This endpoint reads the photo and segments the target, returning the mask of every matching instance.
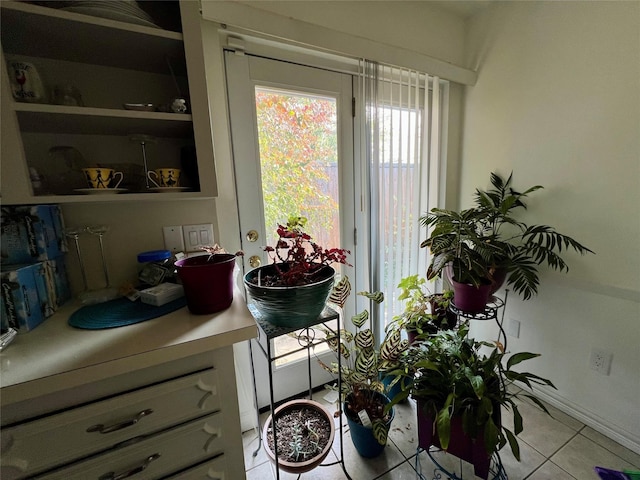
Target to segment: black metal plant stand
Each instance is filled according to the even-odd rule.
[[[472,320],[481,321],[495,321],[499,329],[497,342],[502,344],[502,348],[506,351],[507,347],[507,337],[503,326],[505,310],[509,289],[505,290],[504,299],[494,296],[491,297],[484,310],[480,312],[469,312],[459,309],[452,303],[449,308],[458,317],[458,324],[467,323]],[[438,480],[442,479],[453,480],[464,480],[461,473],[459,477],[457,474],[449,471],[439,463],[433,455],[441,450],[435,446],[428,449],[418,448],[415,458],[415,469],[418,473],[418,477],[422,480]],[[493,480],[509,480],[500,458],[498,451],[492,455],[488,479]],[[420,465],[419,454],[425,451],[435,466],[431,478],[422,474]]]
[[[505,309],[509,291],[507,288],[504,295],[504,299],[494,296],[491,297],[484,310],[480,312],[467,312],[458,308],[452,303],[449,308],[452,312],[456,314],[458,318],[458,323],[463,322],[467,322],[471,320],[484,321],[495,321],[499,330],[497,341],[502,344],[505,352],[507,349],[507,337],[504,328],[504,319]],[[500,316],[499,314],[499,310],[502,310]]]
[[[455,473],[449,471],[437,461],[433,454],[442,451],[434,446],[429,449],[418,448],[415,458],[415,463],[414,467],[418,475],[421,480],[439,480],[443,479],[452,480],[464,480],[461,472],[460,477]],[[508,480],[508,478],[501,461],[499,454],[497,452],[492,456],[487,479],[492,480]],[[420,463],[420,458],[419,454],[424,451],[425,451],[435,466],[430,477],[422,473],[422,469]]]
[[[277,439],[275,430],[277,426],[274,416],[275,406],[273,387],[273,373],[272,368],[273,362],[303,350],[307,350],[307,365],[309,386],[308,397],[313,400],[313,392],[311,370],[311,347],[327,342],[325,338],[316,339],[312,327],[320,325],[335,334],[339,345],[340,341],[340,315],[330,307],[325,307],[316,322],[304,329],[306,333],[298,336],[300,348],[282,355],[274,357],[272,352],[271,341],[276,338],[300,330],[300,327],[282,327],[276,326],[265,320],[252,304],[248,304],[248,308],[256,321],[258,326],[258,337],[249,342],[250,355],[257,421],[258,428],[260,425],[260,415],[258,406],[253,349],[253,342],[255,342],[264,355],[268,363],[269,392],[270,396],[270,409],[274,433],[274,452],[276,468],[276,480],[280,479]],[[342,414],[339,418],[340,456],[337,462],[327,464],[323,463],[320,467],[340,464],[347,478],[352,480],[345,468],[343,442],[343,425]],[[262,445],[262,436],[259,429],[259,441],[257,449],[253,453],[253,457],[257,455]],[[338,326],[335,331],[327,323],[338,319]],[[341,355],[337,355],[338,359],[338,371],[341,371],[342,362]],[[341,392],[341,378],[338,374],[338,392]]]

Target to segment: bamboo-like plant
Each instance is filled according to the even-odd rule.
[[[438,277],[450,263],[455,281],[476,285],[493,282],[498,270],[506,271],[508,285],[526,300],[537,294],[539,282],[538,266],[544,264],[555,270],[568,272],[569,268],[561,256],[562,251],[573,250],[581,254],[594,252],[569,236],[560,233],[548,225],[529,225],[515,217],[518,212],[527,208],[525,200],[528,195],[543,188],[540,184],[520,192],[511,187],[513,173],[506,179],[495,173],[491,173],[490,180],[492,187],[488,190],[476,189],[474,207],[460,211],[435,209],[420,218],[421,225],[433,228],[429,237],[421,243],[421,247],[428,247],[434,255],[427,271],[427,279]]]

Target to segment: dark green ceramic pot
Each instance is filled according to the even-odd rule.
[[[335,269],[326,265],[318,274],[319,281],[307,285],[291,287],[271,287],[258,284],[258,279],[274,274],[274,268],[272,264],[257,268],[247,273],[244,278],[244,282],[248,296],[247,301],[253,304],[263,319],[276,326],[285,327],[304,328],[316,323],[325,305],[334,283]]]

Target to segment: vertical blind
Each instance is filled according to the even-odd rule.
[[[397,286],[402,278],[415,274],[425,275],[428,252],[418,247],[425,232],[420,232],[419,217],[438,204],[441,155],[441,82],[438,78],[416,71],[383,65],[364,60],[360,64],[360,90],[362,114],[365,120],[361,149],[365,157],[363,163],[365,171],[362,176],[367,188],[362,189],[368,193],[369,233],[369,275],[370,289],[385,292],[385,301],[376,312],[372,312],[374,330],[379,338],[381,329],[396,315],[402,312],[403,306],[397,299],[399,292]]]

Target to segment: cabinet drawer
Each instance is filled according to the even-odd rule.
[[[203,463],[197,466],[168,477],[164,480],[223,480],[227,479],[226,472],[226,464],[224,456],[220,456]]]
[[[220,409],[216,369],[210,369],[201,372],[165,382],[34,421],[3,429],[1,433],[2,444],[1,475],[3,479],[9,480],[40,472],[106,449],[131,438],[152,433]],[[17,476],[16,471],[23,472]]]
[[[222,452],[224,441],[222,429],[222,413],[215,413],[206,417],[198,419],[151,436],[137,443],[118,448],[76,463],[61,469],[36,477],[37,480],[112,480],[116,478],[135,478],[135,480],[148,480],[157,479],[186,468]]]

